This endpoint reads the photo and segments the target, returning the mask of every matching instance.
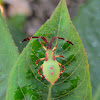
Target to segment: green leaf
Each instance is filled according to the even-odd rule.
[[[82,6],[78,14],[74,20],[73,21],[74,24],[80,34],[79,34],[82,39],[82,41],[86,49],[86,50],[88,57],[90,68],[89,67],[90,72],[90,76],[92,88],[92,92],[93,96],[97,94],[94,93],[98,93],[95,91],[98,91],[98,87],[100,84],[100,66],[99,68],[100,64],[100,21],[99,23],[100,19],[100,11],[99,13],[100,7],[100,0],[88,0],[90,1],[86,2],[86,4]]]
[[[52,86],[45,78],[43,82],[41,78],[38,74],[38,69],[35,69],[36,66],[35,61],[40,58],[42,58],[45,56],[45,52],[41,45],[40,44],[37,39],[32,39],[28,44],[26,48],[24,49],[19,58],[10,75],[11,75],[9,81],[9,85],[7,93],[7,100],[23,100],[21,99],[30,100],[50,100],[54,99],[67,100],[83,100],[83,99],[87,100],[91,100],[92,96],[91,95],[91,89],[89,73],[89,67],[86,54],[84,48],[77,32],[73,26],[70,19],[67,9],[66,5],[65,0],[61,0],[58,6],[55,11],[51,17],[38,31],[35,35],[36,36],[44,36],[49,42],[52,37],[57,36],[62,37],[70,41],[74,44],[74,46],[70,45],[64,41],[56,39],[52,46],[54,46],[57,44],[58,44],[57,51],[56,49],[55,54],[59,55],[63,55],[65,56],[65,60],[63,61],[59,58],[56,59],[65,66],[65,70],[63,74],[62,75],[53,86]],[[40,62],[39,65],[40,66],[43,62]]]
[[[18,57],[18,51],[13,41],[9,31],[6,24],[1,15],[1,11],[0,14],[0,100],[5,100],[7,89],[8,85],[9,75],[13,66],[15,63]]]

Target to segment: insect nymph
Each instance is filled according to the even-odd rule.
[[[44,60],[45,60],[41,66],[40,67],[38,71],[38,73],[41,77],[42,78],[43,78],[42,74],[40,72],[41,68],[43,72],[43,74],[44,76],[47,81],[49,81],[53,86],[54,84],[58,79],[63,72],[64,72],[65,68],[61,63],[57,62],[56,57],[62,57],[64,61],[64,56],[60,55],[55,55],[53,51],[55,51],[57,47],[57,45],[55,45],[55,46],[52,50],[52,43],[56,38],[61,39],[71,44],[72,46],[73,44],[73,43],[63,38],[58,37],[56,36],[51,39],[50,43],[49,44],[45,37],[41,36],[34,36],[32,37],[27,38],[22,41],[21,42],[21,43],[25,41],[27,41],[33,38],[40,38],[46,43],[46,47],[39,41],[43,48],[45,49],[46,53],[45,54],[45,58],[41,58],[37,60],[36,59],[36,64],[38,68],[38,62]],[[60,65],[63,69],[61,72],[60,69]]]

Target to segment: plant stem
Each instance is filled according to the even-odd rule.
[[[48,95],[48,100],[51,100],[51,91],[52,85],[50,84]]]

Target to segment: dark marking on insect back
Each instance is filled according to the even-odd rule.
[[[53,58],[53,60],[55,60],[54,51],[52,54]]]
[[[48,59],[47,53],[45,53],[45,61],[49,60]]]

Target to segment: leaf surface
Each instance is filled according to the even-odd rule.
[[[18,51],[13,41],[9,31],[5,22],[1,15],[1,11],[0,14],[0,100],[5,100],[7,89],[8,85],[9,75],[13,66],[16,61],[18,57]]]
[[[69,99],[67,100],[91,100],[92,96],[91,95],[91,89],[89,73],[89,67],[86,54],[84,48],[77,32],[73,26],[68,13],[65,0],[61,0],[58,6],[53,14],[49,20],[36,32],[35,36],[44,36],[49,42],[52,37],[57,36],[62,37],[70,41],[74,44],[74,46],[70,45],[67,43],[65,41],[56,39],[53,43],[52,46],[56,46],[54,45],[58,44],[57,50],[55,52],[56,55],[63,55],[65,56],[65,60],[63,62],[61,58],[57,58],[57,61],[61,63],[65,66],[65,70],[63,74],[62,75],[53,86],[52,86],[45,78],[43,82],[41,78],[38,74],[38,69],[35,69],[36,67],[35,61],[40,58],[46,57],[45,56],[45,52],[41,45],[39,43],[37,39],[32,39],[28,44],[21,54],[13,70],[12,70],[9,82],[9,85],[7,93],[7,100],[23,100],[21,99],[28,100],[54,100],[58,99],[63,100]],[[39,66],[43,63],[42,60],[39,64]],[[40,41],[42,42],[41,38]],[[45,45],[44,41],[43,44]]]

